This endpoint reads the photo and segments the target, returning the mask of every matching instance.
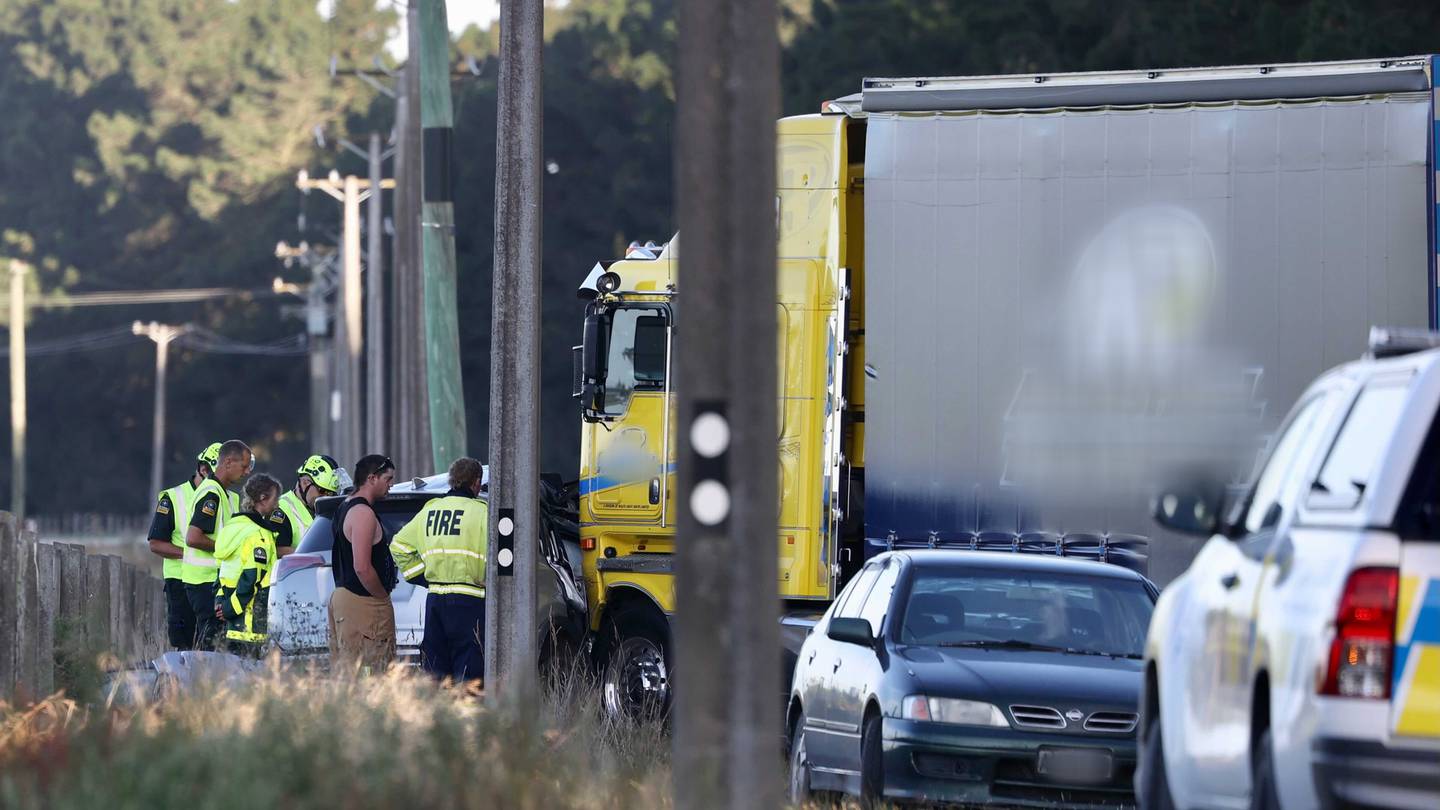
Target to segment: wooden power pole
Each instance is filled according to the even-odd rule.
[[[397,147],[395,173],[398,183],[394,197],[395,229],[393,260],[392,321],[392,364],[395,389],[392,436],[395,445],[393,458],[404,476],[422,475],[434,471],[430,431],[423,294],[424,279],[420,237],[422,172],[419,60],[420,46],[419,0],[408,0],[406,19],[409,55],[397,91]]]
[[[368,146],[369,186],[373,190],[367,206],[367,263],[365,272],[366,290],[365,346],[366,352],[366,419],[365,452],[379,453],[388,452],[386,410],[386,382],[388,369],[385,363],[385,298],[383,228],[383,193],[377,190],[383,186],[381,136],[377,133],[371,133]]]
[[[503,0],[500,21],[500,68],[498,90],[489,439],[491,559],[487,568],[486,683],[517,706],[533,705],[536,661],[535,589],[536,544],[539,533],[538,497],[540,320],[543,0]]]
[[[423,175],[420,236],[424,269],[425,344],[434,468],[437,472],[447,469],[450,462],[467,451],[465,409],[460,365],[452,179],[452,159],[453,107],[450,86],[450,43],[444,0],[419,0],[420,48],[411,54],[412,61],[418,56],[420,71],[420,102],[423,133]]]
[[[684,0],[680,2],[675,173],[679,228],[679,304],[685,337],[677,341],[679,523],[676,541],[676,699],[673,768],[676,806],[682,810],[780,806],[780,706],[772,687],[780,682],[777,580],[778,465],[777,368],[776,120],[779,114],[777,0]]]

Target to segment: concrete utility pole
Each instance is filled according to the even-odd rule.
[[[405,477],[434,472],[430,426],[423,294],[424,278],[421,256],[420,221],[422,173],[420,97],[420,33],[418,0],[410,0],[407,10],[408,57],[397,95],[397,122],[398,138],[395,174],[399,184],[394,199],[395,214],[392,355],[396,396],[392,435],[396,445],[393,458]]]
[[[152,339],[156,346],[156,369],[152,436],[151,493],[159,493],[163,484],[164,451],[165,447],[167,370],[169,344],[188,330],[188,326],[165,325],[155,322],[143,323],[136,320],[132,325],[132,333]]]
[[[332,371],[333,344],[330,309],[326,304],[327,290],[325,282],[327,263],[318,262],[311,265],[312,279],[306,295],[306,320],[309,345],[309,366],[311,409],[311,443],[313,447],[334,448],[337,439],[332,429],[330,414],[330,399],[333,388]]]
[[[344,464],[352,463],[361,454],[362,428],[360,357],[363,338],[362,311],[360,232],[360,204],[383,189],[394,188],[395,180],[381,180],[377,189],[369,181],[352,175],[344,177],[333,171],[326,178],[312,178],[302,169],[295,184],[304,192],[319,189],[343,204],[342,265],[337,303],[339,310],[335,319],[335,344],[337,350],[330,404],[330,435],[333,454]]]
[[[361,270],[360,195],[359,178],[348,174],[343,181],[343,200],[342,267],[340,290],[340,315],[337,319],[337,380],[338,402],[332,399],[332,414],[339,432],[341,458],[356,459],[361,455],[362,438],[361,351],[363,340]]]
[[[12,485],[10,510],[23,526],[26,498],[26,443],[27,421],[26,364],[25,331],[26,327],[25,276],[30,269],[25,263],[11,259],[10,264],[10,310],[9,315],[12,454]]]
[[[331,313],[326,300],[335,288],[335,253],[313,247],[306,242],[294,247],[281,241],[276,247],[276,258],[284,261],[288,268],[295,260],[311,270],[312,281],[303,288],[305,300],[304,313],[308,345],[310,405],[309,440],[311,448],[325,448],[334,454],[335,438],[331,433],[330,410],[331,383],[330,379],[332,352],[330,329]],[[286,287],[277,278],[276,290]],[[291,291],[299,294],[303,290],[296,285]]]
[[[436,472],[447,469],[451,461],[467,452],[465,410],[461,375],[458,325],[452,181],[452,151],[453,113],[450,87],[449,38],[444,0],[419,0],[420,47],[410,55],[419,57],[421,114],[423,130],[423,200],[421,210],[421,235],[424,276],[425,343],[434,467]]]
[[[367,208],[367,250],[365,342],[366,354],[366,426],[365,447],[368,452],[385,452],[388,447],[386,413],[386,385],[384,303],[383,195],[377,191],[371,195]],[[379,133],[371,133],[369,143],[369,187],[378,190],[382,185],[382,162],[381,137]]]
[[[675,174],[681,242],[679,249],[680,302],[686,336],[677,343],[680,451],[678,472],[676,689],[673,780],[677,809],[746,808],[780,806],[780,706],[768,685],[780,682],[777,570],[778,489],[776,315],[776,120],[779,114],[777,0],[682,0],[680,5]]]
[[[498,90],[489,439],[491,559],[487,568],[486,684],[499,684],[497,691],[519,706],[533,705],[537,654],[534,603],[538,529],[540,325],[543,0],[505,0],[501,6],[500,72]]]

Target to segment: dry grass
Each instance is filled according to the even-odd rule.
[[[616,725],[601,720],[593,692],[578,676],[561,679],[530,723],[513,710],[488,708],[472,691],[441,687],[419,674],[398,669],[376,677],[339,677],[282,667],[273,661],[261,674],[228,683],[139,701],[132,705],[86,705],[59,694],[24,709],[0,702],[0,808],[51,808],[261,808],[596,808],[669,807],[668,739],[661,728]]]

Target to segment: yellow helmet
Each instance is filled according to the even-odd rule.
[[[338,465],[335,459],[327,455],[315,454],[306,459],[297,471],[297,474],[309,476],[316,486],[331,493],[335,493],[339,491],[341,484],[340,477],[337,471]]]
[[[213,471],[218,465],[221,442],[216,442],[211,444],[200,453],[197,457],[197,462],[207,464]]]

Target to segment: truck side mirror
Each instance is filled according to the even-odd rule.
[[[587,416],[603,407],[604,387],[605,328],[607,317],[599,311],[590,311],[585,316],[582,341],[579,352],[575,385],[576,395],[581,397],[583,407]]]

